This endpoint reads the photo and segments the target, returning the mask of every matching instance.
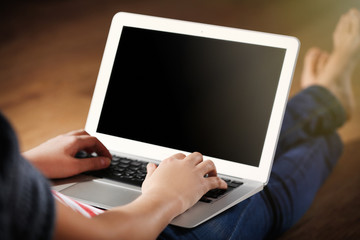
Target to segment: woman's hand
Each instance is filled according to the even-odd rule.
[[[199,153],[193,153],[187,156],[183,154],[176,154],[166,159],[157,167],[154,163],[149,163],[147,167],[148,172],[145,180],[142,186],[142,192],[144,196],[167,198],[170,201],[174,201],[178,203],[177,215],[185,211],[192,206],[208,191],[217,188],[227,189],[227,183],[217,176],[217,172],[214,164],[211,160],[203,161],[203,156]]]
[[[57,202],[57,214],[55,234],[55,239],[68,239],[72,238],[95,239],[155,239],[164,228],[170,223],[172,219],[192,206],[209,190],[215,188],[227,188],[226,183],[218,177],[214,164],[210,161],[203,161],[202,155],[198,153],[193,153],[188,156],[181,154],[177,154],[165,160],[157,167],[155,164],[149,163],[147,168],[148,173],[142,187],[142,194],[135,200],[129,204],[114,208],[103,213],[91,219],[86,218]]]
[[[110,163],[111,155],[104,145],[96,138],[89,135],[85,130],[78,130],[62,135],[56,137],[28,151],[23,153],[23,156],[29,160],[34,165],[48,178],[63,178],[72,176],[86,171],[106,168]],[[85,151],[89,153],[97,153],[97,157],[79,159],[74,156],[80,151]]]

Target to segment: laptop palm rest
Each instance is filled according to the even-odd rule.
[[[113,184],[108,183],[96,180],[81,182],[62,190],[61,193],[71,197],[82,202],[101,208],[106,209],[127,204],[131,202],[141,195],[140,187],[138,190],[128,187],[124,184],[124,186]]]

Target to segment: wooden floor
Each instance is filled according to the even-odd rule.
[[[352,7],[360,8],[360,0],[304,0],[298,1],[276,0],[272,1],[260,0],[184,0],[180,1],[170,0],[155,0],[151,1],[139,0],[107,0],[68,1],[52,0],[46,1],[36,0],[34,1],[14,1],[10,3],[2,3],[0,11],[0,109],[10,120],[18,133],[22,150],[27,150],[49,138],[68,131],[84,127],[88,110],[112,16],[119,11],[126,11],[227,26],[296,36],[301,40],[302,45],[291,91],[292,96],[301,89],[299,83],[304,55],[307,49],[313,46],[318,46],[331,52],[332,32],[340,15]],[[353,118],[339,131],[346,144],[360,143],[360,105],[358,104]],[[360,104],[360,67],[355,70],[353,87],[356,95],[356,102]],[[353,156],[359,162],[352,162],[354,169],[359,169],[360,154]],[[359,223],[355,227],[360,228]]]
[[[310,46],[318,46],[331,51],[331,38],[334,27],[340,15],[353,6],[360,8],[360,2],[356,0],[316,0],[291,1],[279,0],[273,1],[257,0],[237,1],[223,0],[167,1],[163,0],[145,1],[94,0],[84,1],[62,1],[58,0],[46,1],[37,0],[30,3],[24,1],[20,4],[9,3],[0,9],[0,108],[11,120],[19,134],[23,150],[28,149],[55,135],[84,126],[111,19],[115,12],[126,11],[187,20],[276,33],[292,35],[299,38],[302,45],[291,91],[291,95],[299,91],[299,82],[304,54]],[[344,141],[360,138],[360,104],[353,119],[341,130]],[[356,70],[354,88],[357,94],[357,102],[360,102],[360,68]]]

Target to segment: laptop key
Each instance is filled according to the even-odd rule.
[[[225,189],[213,189],[209,191],[203,196],[213,198],[217,198],[222,195],[228,190]]]
[[[213,189],[207,192],[199,201],[207,203],[210,203],[219,198],[223,196],[231,191],[236,188],[242,185],[243,183],[238,181],[234,181],[227,179],[222,178],[227,183],[228,187],[227,189]]]
[[[124,159],[120,159],[119,162],[123,164],[128,164],[132,161],[130,160]]]
[[[212,200],[208,198],[203,196],[199,201],[207,203],[211,203],[212,201]]]
[[[244,183],[236,181],[232,181],[228,183],[228,187],[233,188],[235,188],[243,184]]]

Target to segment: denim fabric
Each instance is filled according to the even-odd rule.
[[[160,235],[158,239],[260,239],[277,237],[296,223],[310,206],[318,190],[330,173],[342,153],[343,145],[335,130],[346,121],[346,113],[335,97],[323,87],[313,86],[304,90],[291,99],[288,103],[280,135],[270,179],[264,190],[199,226],[192,229],[187,229],[169,225]]]

